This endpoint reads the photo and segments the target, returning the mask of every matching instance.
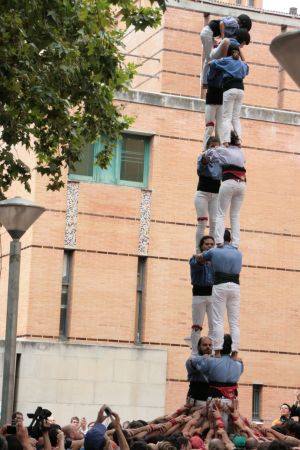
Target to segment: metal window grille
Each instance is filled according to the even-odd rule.
[[[258,384],[254,384],[252,390],[252,420],[261,420],[261,399],[262,389],[262,385]]]
[[[123,142],[121,158],[121,162],[120,179],[135,182],[143,183],[144,173],[145,146],[145,140],[141,138],[124,137]]]
[[[60,317],[60,321],[59,334],[61,338],[67,338],[68,328],[68,312],[70,291],[71,275],[71,269],[72,257],[73,251],[65,250],[64,253],[63,270],[62,283],[61,300]]]
[[[136,309],[135,333],[135,344],[139,345],[142,343],[143,321],[143,311],[144,293],[145,277],[146,263],[147,257],[143,256],[138,256],[137,279],[137,286]]]

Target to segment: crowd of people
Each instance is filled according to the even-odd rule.
[[[40,424],[40,434],[34,437],[30,436],[29,430],[24,424],[23,414],[19,411],[13,414],[12,421],[15,425],[15,433],[11,434],[8,425],[3,426],[0,431],[0,450],[63,450],[67,449],[78,450],[187,450],[195,449],[206,450],[232,450],[237,449],[256,450],[287,450],[300,447],[300,394],[298,394],[295,402],[291,407],[284,403],[280,409],[281,416],[271,428],[250,421],[241,415],[237,398],[230,402],[225,403],[217,396],[192,405],[190,395],[195,387],[192,383],[200,383],[209,395],[209,390],[202,380],[190,382],[189,401],[172,414],[162,416],[148,422],[141,419],[122,423],[118,414],[112,411],[105,404],[100,408],[95,421],[88,423],[85,418],[72,417],[69,424],[61,427],[51,417]],[[199,356],[210,355],[212,350],[210,338],[202,337],[199,343]],[[196,370],[187,363],[189,374]],[[294,420],[292,416],[298,416],[298,421]],[[213,358],[205,358],[208,362]]]

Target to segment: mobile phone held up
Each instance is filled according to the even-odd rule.
[[[113,416],[112,415],[112,411],[110,407],[109,406],[105,406],[104,411],[107,417]]]

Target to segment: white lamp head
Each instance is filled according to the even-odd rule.
[[[46,209],[35,204],[29,200],[18,197],[13,197],[15,198],[0,201],[0,223],[5,227],[7,231],[13,239],[20,239],[27,230],[38,218]]]

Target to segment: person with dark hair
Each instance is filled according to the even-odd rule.
[[[300,421],[300,393],[298,390],[295,395],[295,399],[293,405],[291,407],[291,417],[298,416],[298,421]]]
[[[12,422],[16,422],[15,423],[19,422],[23,423],[24,421],[23,413],[18,411],[14,411],[16,412],[13,412],[12,417]]]
[[[23,422],[20,420],[16,422],[16,434],[14,435],[8,435],[6,436],[7,446],[8,450],[32,450],[33,448],[30,441],[31,438],[29,436],[27,427],[24,427]],[[45,446],[45,450],[50,450],[50,449]]]
[[[272,425],[272,427],[279,426],[289,421],[293,421],[293,419],[291,419],[291,408],[289,404],[285,403],[283,403],[280,407],[280,417],[277,419],[273,420]]]
[[[191,333],[192,355],[198,355],[198,344],[202,329],[204,320],[206,314],[207,316],[209,332],[208,333],[209,338],[212,338],[212,288],[214,280],[213,270],[210,262],[201,263],[197,260],[195,255],[189,260],[192,289],[192,328]],[[200,243],[200,251],[202,252],[214,247],[215,243],[213,236],[206,235],[201,238]]]
[[[245,26],[245,28],[239,28],[236,33],[235,36],[231,41],[231,43],[235,42],[233,40],[234,38],[238,43],[238,47],[240,48],[250,44],[251,40],[251,38],[248,30]]]
[[[186,367],[188,375],[189,387],[186,403],[193,406],[204,406],[208,397],[208,381],[207,377],[198,371],[193,364],[193,359],[191,356],[186,362]],[[200,337],[198,344],[198,356],[207,355],[211,355],[212,351],[212,340],[208,337]]]
[[[236,18],[230,16],[224,17],[220,20],[211,20],[203,29],[200,34],[200,38],[203,46],[203,51],[205,58],[202,74],[202,84],[207,85],[208,62],[212,59],[212,54],[215,43],[215,38],[220,37],[223,41],[225,37],[226,38],[234,38],[239,28],[245,28],[250,31],[252,24],[251,18],[244,13]],[[216,54],[216,50],[213,57],[219,57],[224,56],[227,54],[222,55],[222,47],[217,49],[219,54],[221,51],[221,55]]]
[[[278,440],[273,440],[268,447],[268,450],[290,450],[292,446],[285,442]]]
[[[224,343],[223,339],[224,331],[224,320],[225,310],[227,309],[228,320],[232,337],[232,346],[233,356],[237,357],[240,339],[239,319],[240,301],[240,293],[239,276],[242,266],[242,256],[241,252],[230,244],[231,240],[230,230],[226,230],[224,234],[225,245],[223,247],[213,248],[198,255],[196,255],[196,259],[200,262],[211,261],[212,267],[214,271],[214,283],[212,291],[213,319],[213,348],[216,356],[220,357]]]
[[[220,352],[221,357],[214,357],[208,358],[204,356],[200,356],[193,358],[192,363],[197,370],[208,377],[209,387],[209,396],[213,398],[225,398],[229,400],[234,400],[237,395],[237,384],[242,373],[243,373],[244,367],[241,360],[236,360],[231,357],[232,349],[232,340],[230,334],[225,334],[223,340],[223,346]]]
[[[232,56],[233,49],[238,49],[240,53],[240,57],[242,61],[246,61],[242,52],[242,48],[246,45],[249,45],[251,40],[251,36],[246,28],[239,28],[236,32],[235,37],[225,38],[211,51],[211,60],[218,60],[225,57]],[[209,78],[209,73],[211,69],[210,64],[208,62],[209,68],[207,79]]]
[[[106,433],[107,429],[103,422],[107,417],[105,414],[106,405],[103,405],[100,409],[93,427],[88,430],[85,436],[84,441],[84,450],[102,450],[107,442],[107,438]],[[119,445],[120,450],[129,450],[129,446],[121,428],[119,416],[116,413],[112,412],[110,416],[111,421],[115,430],[117,434]]]
[[[219,163],[211,162],[205,158],[205,151],[198,156],[197,164],[198,184],[194,199],[194,203],[197,215],[196,242],[196,253],[199,253],[200,248],[199,244],[202,237],[205,233],[206,226],[209,218],[210,235],[214,237],[216,221],[218,198],[218,194],[220,186],[221,172],[221,167]],[[210,137],[207,141],[206,149],[212,149],[217,147],[220,145],[220,141],[214,137]]]
[[[189,439],[181,434],[182,433],[178,433],[167,437],[164,440],[164,442],[168,442],[178,450],[189,450],[191,449],[191,445]]]
[[[282,427],[280,428],[282,429],[284,427],[286,431],[287,435],[287,436],[300,440],[300,423],[296,421],[293,420],[291,416],[287,421],[284,422]]]
[[[130,450],[149,450],[149,448],[147,444],[144,440],[139,440],[132,442],[132,444],[130,446]]]
[[[270,441],[262,441],[264,442],[260,442],[258,446],[258,450],[268,450],[270,443]]]
[[[232,236],[232,245],[238,249],[240,241],[240,210],[244,198],[246,187],[246,180],[245,157],[240,147],[238,135],[231,133],[231,139],[229,147],[218,147],[213,149],[209,149],[205,152],[204,161],[221,163],[222,175],[222,183],[219,191],[216,222],[216,227],[215,238],[217,247],[223,245],[223,238],[225,227],[226,212],[230,207],[230,220]]]
[[[223,75],[223,141],[227,146],[230,141],[231,126],[241,142],[241,136],[242,136],[240,120],[240,116],[244,94],[244,85],[243,80],[249,72],[249,68],[247,64],[240,59],[240,52],[239,48],[234,48],[232,51],[232,55],[221,59],[214,59],[209,63],[210,67],[222,73]]]

